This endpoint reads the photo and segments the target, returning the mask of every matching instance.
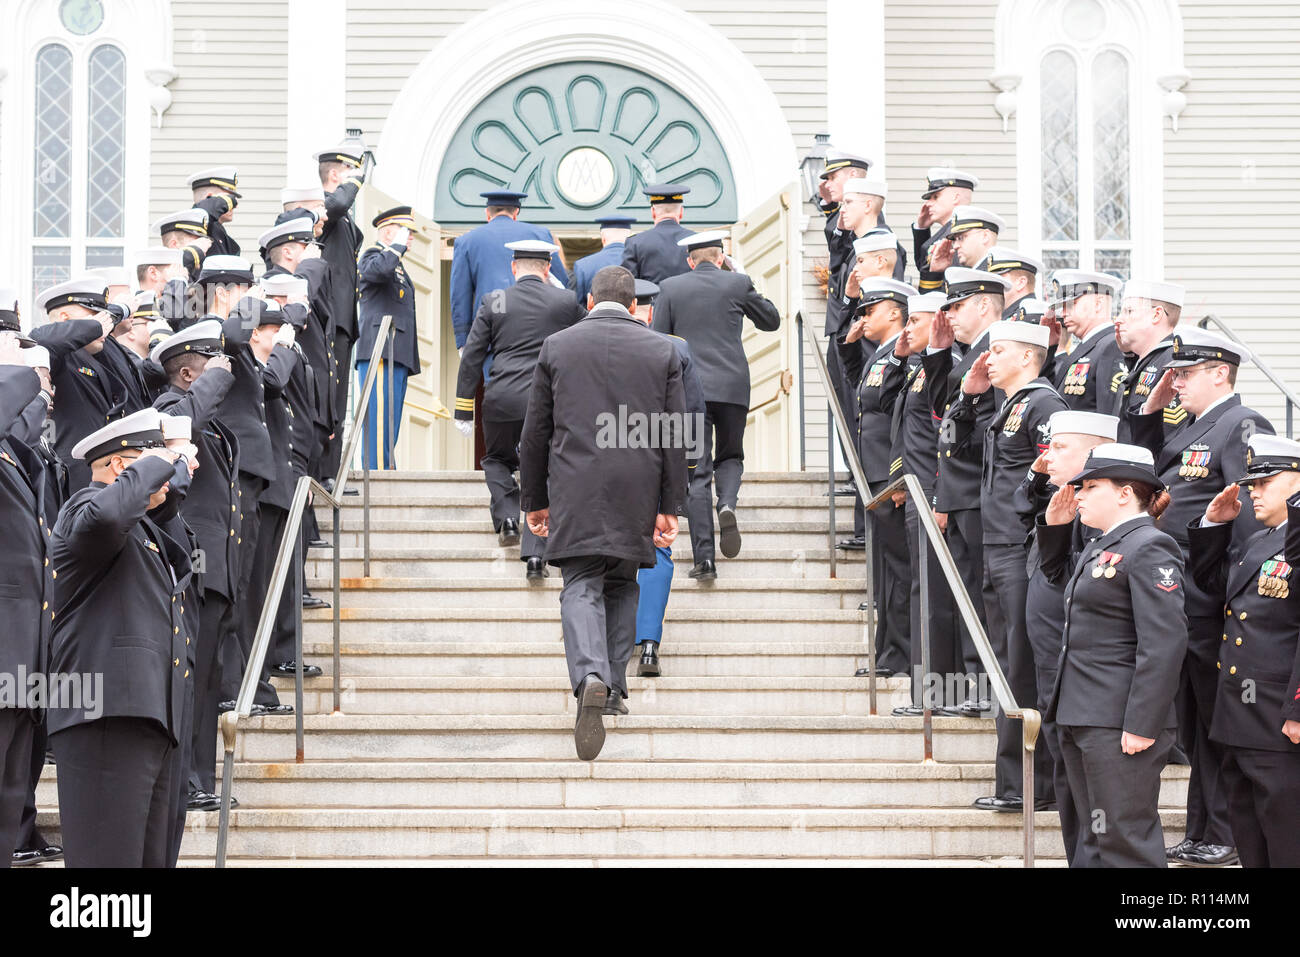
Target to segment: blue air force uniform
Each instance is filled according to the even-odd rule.
[[[623,262],[625,243],[622,239],[605,243],[600,251],[578,259],[575,263],[567,284],[576,294],[579,304],[585,307],[593,278],[599,270],[608,266],[619,266]],[[632,217],[602,217],[594,220],[603,229],[630,230],[634,222]]]

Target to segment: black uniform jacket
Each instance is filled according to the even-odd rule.
[[[1115,338],[1113,325],[1107,324],[1078,344],[1070,354],[1056,354],[1053,383],[1071,410],[1110,413],[1123,380],[1127,367]]]
[[[708,262],[702,262],[692,271],[663,281],[654,305],[653,328],[657,331],[679,336],[690,344],[706,401],[743,405],[748,408],[750,401],[750,381],[749,364],[742,341],[744,317],[748,318],[760,331],[774,331],[779,327],[781,318],[776,306],[757,292],[748,275],[722,270]]]
[[[934,270],[930,268],[930,251],[935,244],[949,236],[951,223],[945,223],[936,230],[932,227],[921,229],[913,225],[912,229],[915,259],[918,272],[918,290],[923,293],[939,290],[943,287],[944,277],[943,270]]]
[[[146,517],[150,495],[173,476],[173,467],[162,459],[148,458],[132,463],[111,486],[96,482],[73,494],[61,514],[51,539],[52,564],[58,574],[54,584],[51,672],[58,675],[82,674],[85,683],[102,674],[102,699],[94,703],[100,714],[83,707],[50,708],[46,716],[50,734],[103,717],[135,717],[155,720],[176,742],[180,733],[189,635],[181,608],[191,572],[188,550]]]
[[[538,275],[524,275],[511,287],[490,292],[485,296],[474,319],[462,353],[457,381],[455,418],[466,420],[473,419],[473,400],[482,376],[483,363],[488,355],[492,355],[491,377],[485,386],[483,407],[479,412],[485,421],[518,421],[524,418],[538,356],[546,337],[580,321],[585,314],[572,291],[555,287]]]
[[[216,412],[216,417],[235,434],[239,451],[239,470],[273,484],[281,474],[281,467],[290,462],[291,455],[287,412],[282,399],[294,366],[298,361],[298,354],[284,345],[275,345],[265,367],[257,361],[248,342],[251,331],[244,329],[238,318],[229,318],[223,324],[226,354],[230,356],[235,380]]]
[[[1147,738],[1156,738],[1161,730],[1175,727],[1174,699],[1187,643],[1186,617],[1183,608],[1184,565],[1181,550],[1172,538],[1155,528],[1149,516],[1127,520],[1086,547],[1065,587],[1066,621],[1056,683],[1052,691],[1046,717],[1062,725],[1116,728]]]
[[[1172,358],[1172,339],[1166,339],[1146,355],[1139,358],[1132,354],[1124,354],[1126,372],[1114,396],[1112,408],[1108,412],[1119,418],[1117,441],[1124,443],[1132,443],[1129,416],[1140,415],[1145,403],[1164,372],[1166,363]],[[1182,424],[1189,416],[1175,398],[1163,412],[1166,437]]]
[[[359,188],[356,183],[344,183],[325,196],[326,219],[320,239],[322,246],[321,259],[330,266],[328,274],[330,307],[327,313],[331,323],[331,339],[336,331],[354,342],[357,336],[357,260],[364,236],[350,215]],[[348,356],[337,356],[338,363],[346,369]],[[336,410],[336,420],[341,421],[343,410]]]
[[[985,331],[956,362],[953,349],[925,353],[921,360],[926,372],[933,413],[940,417],[937,456],[938,467],[935,488],[935,509],[941,512],[978,508],[981,500],[980,480],[986,431],[1004,398],[1000,389],[992,388],[976,397],[972,403],[965,403],[966,424],[962,426],[952,420],[962,395],[961,382],[973,363],[988,347],[988,335]]]
[[[634,277],[660,284],[669,277],[684,274],[690,271],[685,247],[677,245],[680,240],[695,233],[672,219],[663,219],[651,228],[628,238],[624,246],[622,266],[632,272]]]
[[[906,381],[906,367],[903,360],[893,352],[899,338],[896,333],[872,351],[863,366],[861,376],[856,385],[856,426],[858,451],[867,481],[872,484],[887,481],[890,475],[891,453],[891,435],[895,402]],[[858,349],[858,343],[852,343],[847,348]]]
[[[208,214],[208,234],[212,241],[210,248],[206,251],[206,256],[228,255],[233,256],[240,256],[240,246],[227,232],[220,218],[235,207],[237,202],[233,197],[223,194],[215,194],[194,203],[194,207],[205,210]]]
[[[585,320],[546,339],[538,360],[520,444],[521,505],[525,513],[549,507],[551,518],[546,560],[598,555],[635,561],[650,568],[656,560],[652,537],[656,513],[675,514],[684,506],[687,487],[686,457],[680,435],[665,443],[651,416],[674,413],[679,423],[686,410],[680,356],[668,338],[656,334],[618,305],[608,304],[593,310]]]
[[[916,475],[923,488],[932,496],[937,474],[937,446],[940,417],[935,415],[930,403],[926,372],[919,355],[908,357],[903,386],[895,401],[891,425],[890,480],[905,472]]]
[[[1284,721],[1300,719],[1297,693],[1300,689],[1300,577],[1293,566],[1300,563],[1300,547],[1287,548],[1288,526],[1300,516],[1300,509],[1292,507],[1293,517],[1283,526],[1258,530],[1239,546],[1234,546],[1232,523],[1202,528],[1198,518],[1189,523],[1189,568],[1206,593],[1224,598],[1224,629],[1217,658],[1218,684],[1210,736],[1223,744],[1241,748],[1300,753],[1300,748],[1280,733]]]
[[[370,246],[363,252],[358,262],[359,306],[359,332],[355,362],[365,362],[370,360],[379,326],[384,315],[392,315],[392,361],[405,367],[412,376],[421,371],[414,286],[402,263],[400,254],[405,252],[404,247]],[[389,360],[386,345],[381,358]]]

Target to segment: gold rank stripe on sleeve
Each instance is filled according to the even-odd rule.
[[[466,398],[457,396],[455,400],[455,409],[458,411],[473,411],[474,407],[474,401],[473,397]]]
[[[891,475],[899,471],[901,471],[903,462],[901,457],[891,462],[889,471]]]

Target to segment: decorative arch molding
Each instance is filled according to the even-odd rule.
[[[729,158],[742,214],[791,181],[798,162],[793,136],[774,94],[751,61],[730,41],[703,20],[661,0],[613,0],[593,6],[588,0],[508,0],[467,21],[431,49],[412,73],[394,101],[380,137],[375,178],[378,188],[410,200],[422,212],[431,213],[442,159],[462,121],[480,101],[513,78],[545,65],[569,61],[597,61],[626,65],[660,79],[691,99],[717,135]]]

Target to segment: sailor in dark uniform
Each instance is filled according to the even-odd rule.
[[[1100,444],[1113,444],[1119,421],[1113,416],[1067,410],[1055,412],[1049,420],[1050,443],[1046,452],[1038,459],[1016,493],[1018,510],[1033,517],[1036,530],[1029,549],[1029,581],[1026,602],[1026,631],[1033,654],[1038,694],[1034,706],[1046,715],[1050,695],[1055,685],[1065,622],[1065,586],[1087,542],[1101,531],[1080,524],[1076,510],[1063,506],[1066,498],[1073,502],[1073,491],[1068,482],[1085,467],[1089,452]],[[1059,729],[1054,721],[1043,718],[1041,739],[1051,758],[1052,790],[1055,798],[1067,863],[1074,867],[1083,824],[1079,818],[1062,758]],[[1068,494],[1057,496],[1061,489],[1068,489]]]
[[[601,250],[576,261],[570,274],[569,287],[574,290],[580,304],[585,303],[589,294],[591,281],[597,271],[605,266],[622,264],[626,240],[630,237],[632,228],[635,221],[633,217],[614,216],[597,218],[595,222],[600,226]]]
[[[164,504],[178,455],[165,448],[160,413],[150,408],[108,424],[79,441],[72,452],[92,469],[92,484],[74,493],[61,513],[50,541],[51,564],[56,574],[49,609],[53,626],[50,673],[99,682],[96,701],[67,699],[47,711],[51,745],[57,760],[60,820],[68,867],[168,867],[173,835],[171,817],[180,769],[174,754],[181,733],[187,666],[187,624],[182,597],[192,576],[188,549],[168,536],[146,514]]]
[[[1108,415],[1114,408],[1114,398],[1126,369],[1114,332],[1112,302],[1120,288],[1122,281],[1108,274],[1061,268],[1052,274],[1052,295],[1048,301],[1065,330],[1074,337],[1075,343],[1068,353],[1058,351],[1055,360],[1054,385],[1070,407],[1079,411],[1097,411]]]
[[[174,332],[186,328],[201,319],[213,318],[223,320],[228,317],[233,308],[249,291],[253,283],[253,275],[251,263],[239,257],[220,255],[206,257],[195,282],[196,294],[201,298],[205,311],[197,315],[188,314],[178,323],[172,323]]]
[[[212,242],[208,254],[238,256],[240,252],[239,244],[226,232],[226,225],[233,220],[233,212],[241,196],[237,189],[237,167],[223,166],[204,170],[191,175],[189,185],[193,193],[194,207],[208,213],[207,234]]]
[[[684,212],[684,196],[692,191],[687,187],[676,184],[652,184],[642,188],[649,201],[653,228],[632,236],[625,241],[622,265],[638,278],[662,285],[664,279],[690,272],[690,267],[681,240],[694,234],[680,225]]]
[[[153,224],[152,230],[165,248],[174,249],[180,252],[182,264],[191,280],[197,279],[204,260],[212,250],[213,241],[209,234],[209,214],[203,208],[192,208],[176,211],[162,217]]]
[[[1120,418],[1120,436],[1123,441],[1130,441],[1128,416],[1139,413],[1164,371],[1165,366],[1172,356],[1173,335],[1180,318],[1185,291],[1181,285],[1145,280],[1129,280],[1124,286],[1120,312],[1114,323],[1115,336],[1125,361],[1125,374],[1116,392],[1112,413]],[[1176,397],[1163,413],[1166,432],[1171,432],[1186,421],[1188,414],[1179,408]]]
[[[933,322],[930,343],[922,357],[933,413],[940,418],[934,508],[936,517],[977,614],[984,621],[982,596],[984,573],[983,525],[980,515],[981,490],[980,485],[985,434],[1004,398],[995,386],[973,399],[974,418],[967,427],[959,429],[951,414],[961,396],[961,382],[975,361],[988,349],[988,328],[1002,316],[1007,279],[999,275],[953,266],[945,274],[946,300]],[[963,626],[961,630],[961,654],[965,673],[973,682],[983,669],[974,643]],[[990,705],[973,691],[962,713],[978,715],[987,711]],[[957,343],[967,347],[964,354],[953,350]]]
[[[189,276],[183,264],[183,253],[181,249],[156,246],[134,252],[132,258],[135,268],[135,288],[142,292],[152,292],[159,317],[165,320],[183,318],[188,302]]]
[[[1065,403],[1040,373],[1047,353],[1049,330],[1040,324],[1000,320],[988,329],[989,352],[974,361],[962,382],[962,394],[947,415],[959,428],[958,443],[964,442],[959,431],[972,427],[979,414],[974,399],[996,387],[1004,397],[986,430],[982,458],[980,512],[983,528],[984,569],[983,598],[989,641],[1017,702],[1038,702],[1033,654],[1026,630],[1026,598],[1028,586],[1026,542],[1033,528],[1033,515],[1019,511],[1013,493],[1038,457],[1048,450],[1050,416],[1065,409]],[[997,811],[1022,810],[1022,726],[999,711],[996,716],[998,735],[995,794],[975,799],[974,807]],[[1050,752],[1045,748],[1035,750],[1035,809],[1043,809],[1051,804],[1053,791]]]
[[[507,244],[513,255],[512,271],[517,280],[510,288],[493,291],[483,300],[462,353],[456,389],[455,423],[465,437],[473,436],[474,400],[481,378],[484,358],[493,355],[491,380],[485,385],[481,415],[486,451],[481,463],[491,497],[490,512],[500,546],[521,545],[521,559],[526,562],[526,577],[530,584],[545,579],[545,543],[526,528],[520,533],[520,490],[514,475],[519,466],[518,450],[529,393],[542,344],[547,337],[580,321],[586,313],[570,290],[553,287],[547,279],[556,245],[538,240],[522,240]]]
[[[218,706],[220,698],[220,652],[227,635],[234,635],[237,626],[236,605],[239,599],[239,540],[241,536],[238,451],[236,435],[215,416],[235,381],[230,358],[225,355],[221,323],[208,319],[173,335],[155,347],[151,357],[166,373],[169,386],[155,401],[155,409],[191,419],[191,438],[200,463],[181,506],[181,515],[196,537],[204,559],[195,569],[199,589],[199,624],[191,646],[194,656],[194,711],[190,767],[186,769],[188,809],[213,811],[219,806],[214,787]]]
[[[975,175],[954,168],[935,167],[928,170],[926,188],[922,195],[924,201],[912,228],[915,260],[919,275],[918,286],[921,293],[941,290],[944,282],[944,270],[956,264],[949,238],[952,213],[957,206],[970,203],[979,180]]]
[[[965,204],[955,207],[948,229],[948,238],[953,250],[953,265],[976,269],[986,257],[989,251],[996,246],[1000,232],[1005,226],[1004,221],[990,210],[983,207]]]
[[[1081,522],[1102,532],[1084,551],[1065,587],[1066,615],[1057,679],[1045,717],[1057,722],[1069,784],[1083,829],[1083,841],[1076,851],[1076,864],[1086,867],[1166,867],[1158,804],[1161,772],[1174,739],[1176,676],[1186,649],[1186,620],[1183,607],[1184,561],[1177,542],[1153,526],[1168,501],[1147,449],[1121,444],[1102,444],[1091,450],[1085,469],[1071,480]]]
[[[1247,441],[1253,434],[1273,434],[1274,428],[1261,414],[1243,405],[1234,388],[1240,363],[1249,360],[1249,353],[1239,343],[1193,326],[1175,333],[1171,358],[1139,415],[1127,416],[1134,442],[1152,451],[1162,481],[1167,485],[1173,502],[1157,526],[1173,537],[1187,553],[1189,523],[1198,519],[1220,490],[1247,470]],[[1222,751],[1211,735],[1223,621],[1220,596],[1207,594],[1194,579],[1188,582],[1184,594],[1189,631],[1187,654],[1178,695],[1180,744],[1191,763],[1186,840],[1170,850],[1174,858],[1200,864],[1225,864],[1236,862],[1221,775]],[[1233,525],[1233,541],[1239,548],[1260,525],[1246,508]],[[1183,425],[1167,433],[1163,414],[1175,394],[1188,417]]]
[[[377,228],[376,243],[363,251],[358,264],[359,290],[359,334],[355,360],[359,389],[367,377],[379,325],[384,315],[392,315],[390,346],[385,344],[380,361],[381,365],[367,411],[362,444],[367,465],[371,469],[379,468],[381,450],[384,470],[395,468],[389,449],[395,450],[401,423],[407,379],[421,371],[414,285],[402,264],[415,225],[411,206],[399,206],[380,212],[371,222]]]
[[[742,340],[745,317],[760,331],[776,331],[782,319],[776,306],[757,291],[748,275],[722,270],[724,233],[691,234],[680,241],[687,252],[690,272],[663,280],[655,306],[653,330],[682,337],[690,345],[704,393],[707,411],[700,455],[692,475],[688,507],[694,563],[690,576],[702,580],[716,579],[713,515],[714,474],[717,480],[717,512],[722,554],[729,558],[737,556],[742,542],[735,515],[743,470],[743,443],[750,398],[749,364]]]
[[[976,268],[1003,276],[1011,284],[1005,296],[1006,302],[1002,318],[1006,320],[1016,320],[1021,301],[1036,297],[1038,276],[1043,275],[1043,264],[1037,259],[1005,246],[994,246],[987,251],[984,258]]]
[[[1255,518],[1263,527],[1237,547],[1232,526],[1243,511],[1237,482],[1225,488],[1208,506],[1204,515],[1189,526],[1190,569],[1206,592],[1225,595],[1224,627],[1217,664],[1217,690],[1211,735],[1224,751],[1223,779],[1232,834],[1243,867],[1300,867],[1300,706],[1300,576],[1293,571],[1300,563],[1300,496],[1300,442],[1258,433],[1250,439],[1247,468],[1237,481],[1248,488]],[[1200,863],[1194,852],[1181,859]]]

